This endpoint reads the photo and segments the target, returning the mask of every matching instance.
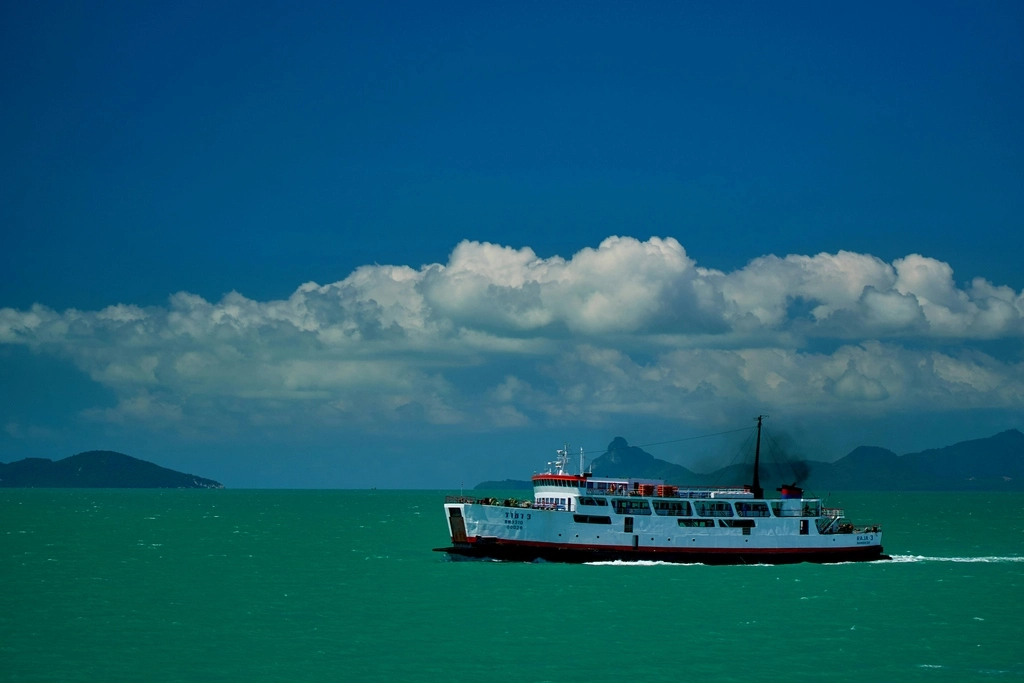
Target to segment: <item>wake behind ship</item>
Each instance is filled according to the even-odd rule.
[[[533,500],[523,501],[449,496],[444,505],[452,546],[435,550],[448,553],[453,559],[476,558],[515,561],[591,562],[612,560],[718,564],[774,564],[804,562],[826,563],[888,559],[883,553],[881,531],[877,525],[857,527],[847,521],[843,510],[825,507],[819,498],[804,498],[804,491],[796,485],[779,487],[780,498],[766,499],[759,482],[761,420],[759,416],[753,484],[740,487],[693,487],[668,485],[659,480],[594,476],[588,472],[567,475],[568,447],[562,449],[550,472],[533,475]]]

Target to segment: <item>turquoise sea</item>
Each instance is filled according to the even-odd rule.
[[[833,494],[829,504],[843,506],[856,522],[881,522],[892,561],[866,564],[720,567],[648,564],[571,565],[452,562],[430,549],[447,543],[441,491],[109,490],[0,490],[0,681],[559,681],[698,680],[710,681],[1019,680],[1024,678],[1024,496],[1017,494]]]

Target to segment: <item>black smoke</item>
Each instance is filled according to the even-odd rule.
[[[796,460],[789,463],[794,475],[794,483],[800,485],[808,479],[810,472],[810,466],[806,460]]]
[[[802,485],[809,477],[811,468],[801,444],[805,439],[789,431],[777,430],[768,431],[766,427],[766,436],[762,441],[762,472],[765,468],[765,446],[768,446],[768,460],[771,464],[769,468],[780,483]]]

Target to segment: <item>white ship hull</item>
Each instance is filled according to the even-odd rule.
[[[874,530],[844,533],[819,533],[819,517],[775,517],[749,518],[753,525],[746,528],[728,527],[723,524],[740,522],[738,518],[709,518],[648,515],[618,515],[608,509],[578,508],[574,511],[527,508],[462,502],[445,504],[445,510],[453,545],[443,550],[454,558],[483,558],[518,561],[586,562],[612,560],[649,560],[683,563],[725,564],[770,564],[804,562],[839,562],[883,559],[880,531]],[[705,526],[680,526],[699,523],[709,524]]]

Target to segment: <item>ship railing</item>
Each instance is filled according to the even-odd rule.
[[[866,525],[862,527],[858,527],[850,523],[845,522],[839,523],[839,519],[837,518],[831,521],[823,530],[819,530],[819,534],[824,535],[844,535],[855,534],[878,533],[882,530],[880,525]]]
[[[778,509],[774,511],[774,517],[785,518],[801,518],[806,516],[810,517],[813,515],[805,515],[803,511],[798,509],[796,510]]]
[[[566,504],[535,503],[531,500],[486,498],[477,498],[472,496],[456,495],[447,495],[444,503],[463,504],[477,504],[507,507],[527,507],[544,510],[567,510]],[[814,507],[810,506],[800,509],[791,510],[779,509],[775,510],[775,517],[817,517]],[[839,508],[824,508],[820,508],[820,517],[837,518],[845,517],[844,510]],[[679,491],[679,498],[700,497],[684,495],[697,492],[693,490]],[[752,513],[740,516],[758,516]],[[718,491],[724,489],[712,489]]]
[[[837,533],[839,524],[841,517],[823,517],[818,519],[817,523],[819,535],[829,535]]]
[[[738,487],[680,487],[678,491],[672,494],[659,495],[647,493],[634,489],[606,489],[590,488],[586,489],[586,495],[632,496],[636,497],[655,498],[707,499],[711,498],[712,494],[749,494],[748,490]]]
[[[677,497],[681,498],[700,499],[710,498],[713,493],[726,494],[742,494],[750,492],[743,488],[717,487],[689,487],[685,489],[681,488],[677,493]]]
[[[505,507],[554,509],[565,510],[567,506],[563,505],[554,506],[552,505],[535,505],[531,500],[523,500],[511,498],[507,499],[490,498],[486,497],[481,498],[459,495],[447,495],[445,498],[445,503],[465,504],[475,504]]]

